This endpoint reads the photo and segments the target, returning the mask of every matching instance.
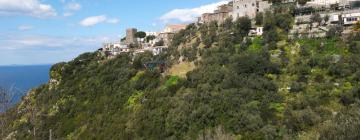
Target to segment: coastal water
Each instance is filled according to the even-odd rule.
[[[26,95],[27,91],[35,87],[39,86],[48,82],[49,80],[49,72],[51,65],[35,65],[31,66],[0,66],[0,86],[12,91],[14,94],[13,100],[12,101],[14,104],[20,101],[22,96]]]

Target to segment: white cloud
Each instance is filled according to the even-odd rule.
[[[39,0],[0,0],[0,15],[7,15],[5,16],[14,15],[24,15],[36,17],[40,18],[56,16],[57,14],[54,8],[50,5],[41,3]]]
[[[100,23],[105,22],[107,18],[105,15],[99,15],[101,16],[96,16],[88,17],[84,19],[80,22],[80,25],[87,27],[89,26],[93,26]]]
[[[119,19],[115,18],[111,18],[113,19],[109,19],[108,18],[107,23],[115,24],[119,23]]]
[[[82,22],[81,20],[79,24],[82,26],[83,26],[87,27],[96,25],[104,22],[112,24],[116,24],[119,23],[119,19],[115,18],[109,18],[105,15],[99,15],[101,16],[96,16],[88,17],[82,20]]]
[[[18,28],[18,30],[23,31],[29,30],[33,29],[33,26],[29,25],[20,25]]]
[[[69,17],[74,15],[74,12],[80,10],[82,8],[81,4],[75,2],[71,2],[67,4],[66,4],[64,8],[65,13],[64,11],[63,16],[65,17]],[[64,5],[66,2],[65,0],[61,0],[61,1]]]
[[[75,11],[80,10],[82,6],[78,3],[73,2],[68,4],[67,4],[65,8],[65,9]]]
[[[65,17],[68,17],[73,15],[74,14],[70,12],[66,12],[62,15]]]
[[[217,7],[221,5],[226,4],[230,1],[228,0],[222,0],[222,1],[206,5],[201,6],[199,7],[193,8],[179,9],[175,9],[167,13],[160,17],[160,20],[167,22],[167,21],[172,20],[178,20],[182,22],[187,22],[194,21],[196,18],[197,17],[204,13],[209,13],[214,11]]]

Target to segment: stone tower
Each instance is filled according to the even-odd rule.
[[[136,44],[137,41],[135,35],[137,31],[138,30],[134,28],[130,28],[126,30],[126,44]]]

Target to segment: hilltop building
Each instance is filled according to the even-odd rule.
[[[129,49],[127,44],[122,42],[117,42],[113,43],[104,43],[103,46],[102,50],[107,54],[113,56],[117,55],[121,53],[125,53],[130,51],[130,49]]]
[[[164,30],[160,33],[159,34],[156,40],[159,41],[163,41],[165,46],[169,46],[175,34],[176,33],[183,29],[185,29],[187,26],[187,24],[175,24],[171,25],[167,25]]]
[[[168,33],[176,33],[183,29],[185,29],[187,26],[187,24],[170,24],[172,25],[168,25],[164,28],[163,32]]]
[[[266,9],[270,8],[271,5],[272,4],[267,1],[259,0],[233,0],[233,9],[232,16],[235,20],[236,19],[240,17],[247,16],[252,19],[255,18],[256,14],[256,13],[260,12],[264,12]]]
[[[152,53],[154,55],[158,55],[167,50],[169,48],[166,46],[156,46],[152,47],[148,46],[146,47],[144,47],[140,49],[134,50],[133,55],[135,56],[142,53],[147,52],[147,51]]]
[[[130,28],[126,30],[126,42],[125,40],[126,44],[130,45],[131,44],[136,44],[137,43],[137,39],[136,39],[135,35],[137,31],[138,30],[134,28]]]
[[[346,13],[342,15],[343,21],[343,23],[345,26],[350,25],[356,24],[359,20],[360,22],[360,11],[356,13]]]
[[[215,21],[219,23],[223,23],[226,19],[232,16],[233,7],[233,3],[231,1],[229,4],[225,4],[218,7],[217,10],[214,11],[214,13],[205,13],[201,15],[202,16],[198,18],[198,23],[209,23],[213,21]]]
[[[151,36],[151,35],[155,36],[159,36],[157,35],[160,33],[156,32],[146,31],[148,32],[145,32],[147,36]]]

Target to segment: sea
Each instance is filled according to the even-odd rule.
[[[0,66],[0,86],[4,88],[13,93],[12,104],[15,104],[19,102],[23,96],[25,96],[30,89],[35,88],[43,84],[46,84],[49,80],[49,71],[51,67],[51,65],[30,65],[22,66],[18,65],[14,65],[12,66]]]

